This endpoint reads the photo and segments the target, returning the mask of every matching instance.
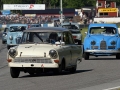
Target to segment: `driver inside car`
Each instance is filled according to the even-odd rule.
[[[56,41],[58,41],[58,34],[56,32],[52,32],[49,36],[49,42],[53,44],[55,44]]]

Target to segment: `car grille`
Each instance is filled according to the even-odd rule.
[[[25,57],[21,57],[19,58],[15,58],[14,62],[19,63],[52,63],[51,59],[49,58],[35,58],[37,57],[33,58],[31,58],[27,57],[29,58]]]
[[[106,41],[102,40],[104,41],[101,41],[100,46],[101,51],[102,50],[106,50]]]
[[[16,40],[16,44],[19,44],[20,43],[21,37],[17,37]]]
[[[115,46],[108,46],[108,49],[115,49]]]
[[[91,49],[98,49],[98,46],[91,46]]]

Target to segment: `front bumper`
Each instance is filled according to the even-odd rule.
[[[34,68],[58,68],[58,64],[57,63],[53,63],[47,64],[49,63],[45,64],[47,63],[19,63],[11,62],[7,65],[10,67],[14,67],[25,68],[31,68],[29,67]]]
[[[120,53],[120,50],[86,50],[83,52],[94,53],[115,53],[113,54],[117,53]]]

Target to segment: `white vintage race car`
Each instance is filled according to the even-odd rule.
[[[12,47],[8,50],[7,57],[8,65],[10,68],[10,73],[12,78],[17,78],[19,75],[21,70],[22,71],[27,72],[31,75],[39,74],[42,72],[53,71],[53,72],[58,74],[62,72],[62,70],[68,70],[71,72],[75,72],[77,67],[77,61],[80,60],[81,62],[82,58],[82,50],[81,45],[76,45],[73,39],[72,35],[70,31],[64,28],[54,27],[38,27],[34,28],[30,28],[24,31],[23,34],[20,44],[18,46]]]

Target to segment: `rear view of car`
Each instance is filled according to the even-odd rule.
[[[61,27],[64,28],[66,28],[71,31],[72,34],[75,42],[76,43],[82,44],[82,36],[80,30],[82,29],[79,28],[79,24],[75,23],[63,22],[65,23],[61,23]]]

